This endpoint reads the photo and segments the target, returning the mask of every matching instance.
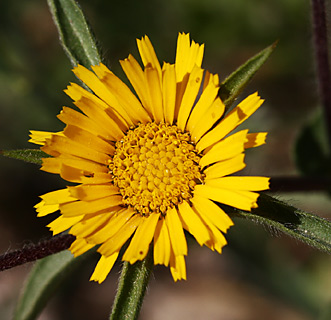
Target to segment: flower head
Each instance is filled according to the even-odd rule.
[[[218,203],[249,211],[257,206],[258,191],[268,189],[269,178],[230,176],[245,167],[244,150],[265,143],[266,133],[249,133],[245,129],[230,135],[228,134],[257,110],[263,101],[256,93],[249,96],[224,117],[225,107],[218,95],[219,77],[201,68],[204,46],[190,41],[188,34],[179,34],[175,64],[164,63],[161,67],[148,36],[137,41],[144,68],[131,55],[120,63],[135,91],[136,95],[103,64],[91,67],[93,72],[79,65],[72,71],[93,93],[74,83],[70,84],[65,91],[73,100],[79,111],[64,106],[58,118],[66,124],[64,131],[55,133],[31,131],[31,142],[42,145],[41,149],[52,157],[43,159],[42,170],[58,174],[64,179],[78,185],[51,192],[41,196],[42,201],[35,206],[40,217],[60,210],[60,216],[48,225],[55,235],[67,230],[77,238],[69,249],[76,257],[97,245],[101,257],[90,280],[101,282],[108,275],[124,244],[129,244],[121,259],[133,263],[144,258],[150,247],[154,247],[154,264],[169,265],[174,280],[186,279],[185,257],[188,251],[184,230],[192,234],[199,244],[221,253],[226,240],[223,234],[234,224]]]

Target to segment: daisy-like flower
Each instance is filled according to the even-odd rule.
[[[257,94],[252,94],[224,117],[225,106],[217,96],[219,88],[219,77],[201,68],[204,46],[190,41],[188,34],[178,34],[175,64],[164,63],[161,67],[149,38],[145,36],[137,42],[144,68],[130,55],[120,63],[135,91],[136,95],[103,64],[91,67],[93,72],[82,66],[75,67],[73,72],[93,93],[74,83],[70,84],[65,91],[72,99],[80,112],[64,106],[58,118],[67,125],[64,130],[56,133],[31,131],[31,142],[42,145],[41,149],[52,157],[43,159],[42,170],[60,175],[64,180],[79,184],[44,194],[36,207],[39,217],[60,211],[60,216],[48,225],[54,235],[67,230],[76,237],[69,250],[77,257],[97,245],[101,257],[90,280],[102,282],[111,270],[124,244],[129,243],[121,259],[132,264],[144,258],[150,248],[154,251],[154,263],[169,266],[174,280],[186,279],[185,257],[188,251],[184,229],[192,234],[200,245],[204,245],[220,253],[226,242],[224,234],[233,223],[217,202],[248,211],[257,207],[258,191],[268,189],[269,178],[230,176],[245,167],[244,150],[265,144],[266,133],[249,133],[245,129],[230,135],[228,134],[257,110],[263,102]]]

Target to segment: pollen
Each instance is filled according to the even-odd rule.
[[[198,164],[200,157],[194,145],[191,141],[189,133],[180,131],[176,125],[159,124],[153,123],[141,124],[134,129],[129,130],[122,140],[116,142],[115,147],[115,153],[109,167],[110,172],[112,176],[114,185],[118,187],[123,197],[123,203],[134,208],[136,212],[142,215],[147,216],[154,212],[159,213],[164,216],[169,209],[179,204],[184,200],[189,200],[193,196],[192,192],[197,184],[202,184],[204,176]]]

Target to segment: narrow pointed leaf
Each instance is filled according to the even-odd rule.
[[[96,65],[100,64],[101,60],[95,40],[79,5],[73,0],[47,0],[53,19],[59,33],[60,41],[73,66],[77,66],[78,63],[88,68],[92,65]]]
[[[247,85],[251,79],[269,57],[277,45],[277,41],[270,46],[266,48],[254,56],[241,66],[222,82],[220,86],[219,95],[222,100],[227,108],[232,104],[237,97]]]
[[[37,316],[43,309],[55,291],[76,269],[80,265],[93,253],[93,248],[91,250],[76,258],[67,250],[47,257],[37,262],[33,268],[26,283],[16,309],[14,317],[14,320],[35,320]]]
[[[283,232],[296,239],[304,242],[311,246],[331,254],[331,222],[316,215],[304,212],[285,203],[265,194],[261,194],[258,200],[258,207],[250,212],[236,211],[229,215],[232,217],[238,217],[251,220],[255,222],[262,223],[272,228]]]
[[[45,158],[50,156],[38,149],[17,149],[15,150],[4,150],[0,151],[0,154],[7,157],[15,159],[24,161],[30,163],[36,164],[38,165],[42,165],[42,158]]]

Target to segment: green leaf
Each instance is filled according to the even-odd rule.
[[[15,159],[39,165],[42,165],[42,158],[50,157],[49,155],[38,149],[18,149],[16,150],[2,150],[0,153],[4,156]]]
[[[297,139],[295,145],[295,160],[297,167],[303,174],[313,176],[325,176],[331,173],[331,163],[329,154],[328,145],[326,138],[325,120],[322,112],[320,112],[305,126],[304,126]]]
[[[110,316],[110,320],[116,320],[120,319],[133,320],[138,318],[152,269],[153,269],[153,251],[151,247],[148,253],[144,260],[138,261],[132,265],[128,262],[125,261],[123,267],[113,308]]]
[[[96,65],[100,64],[101,60],[95,40],[83,14],[83,13],[76,1],[72,0],[47,0],[54,22],[57,27],[59,34],[61,43],[73,66],[80,64],[88,68],[92,65]]]
[[[37,316],[42,310],[52,295],[56,290],[77,267],[83,263],[90,254],[94,252],[92,248],[91,250],[76,258],[67,250],[47,257],[37,262],[34,266],[27,281],[15,311],[14,320],[35,320]]]
[[[247,85],[248,83],[254,75],[261,67],[264,63],[269,57],[277,45],[277,41],[270,46],[266,48],[254,56],[241,66],[222,82],[220,86],[219,95],[222,100],[227,108],[232,104],[237,97]]]
[[[331,253],[331,222],[327,220],[310,213],[307,213],[265,194],[261,194],[258,200],[258,208],[254,209],[250,212],[237,211],[229,215],[233,217],[238,217],[251,220],[255,222],[262,223],[270,227],[281,231],[320,250]]]

